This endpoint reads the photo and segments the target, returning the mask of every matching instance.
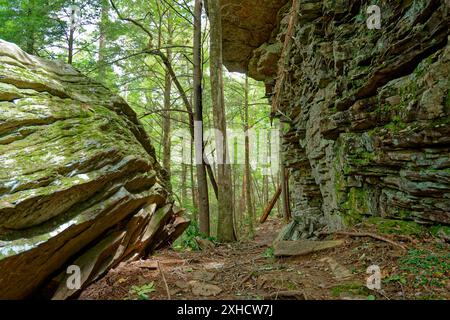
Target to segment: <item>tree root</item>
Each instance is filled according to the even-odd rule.
[[[330,234],[346,236],[355,237],[371,237],[371,238],[386,242],[401,249],[406,251],[407,247],[399,243],[385,237],[373,233],[365,232],[363,233],[353,232],[337,231],[335,232],[321,232],[320,235],[330,235]]]

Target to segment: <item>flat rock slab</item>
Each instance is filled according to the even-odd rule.
[[[344,266],[331,257],[326,257],[322,259],[319,261],[328,263],[331,269],[334,278],[339,281],[348,279],[352,277],[352,272]]]
[[[297,241],[278,241],[274,243],[274,255],[278,257],[283,256],[296,256],[309,254],[315,252],[332,248],[342,245],[345,242],[342,240],[324,241],[302,240]]]
[[[195,296],[200,296],[207,297],[216,296],[222,292],[222,289],[216,285],[197,281],[190,281],[189,284],[191,288],[192,292]]]

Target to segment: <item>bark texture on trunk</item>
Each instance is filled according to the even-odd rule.
[[[252,194],[251,179],[250,153],[250,142],[249,137],[247,134],[245,137],[245,164],[244,166],[246,199],[246,207],[247,217],[250,235],[252,238],[254,235],[254,214]],[[249,89],[248,78],[247,76],[245,80],[244,97],[244,129],[248,134],[249,126],[249,109],[248,111],[249,103],[248,93]]]
[[[167,182],[169,183],[169,189],[171,189],[171,111],[170,113],[171,104],[172,78],[170,72],[166,67],[165,74],[164,103],[163,131],[163,168],[165,169],[166,173]],[[168,37],[167,44],[169,48],[172,43],[172,27],[170,15],[168,13]],[[171,49],[167,49],[166,54],[168,61],[171,61],[172,57],[172,53]]]
[[[209,1],[208,5],[211,28],[210,35],[210,65],[211,95],[213,110],[213,116],[216,133],[217,166],[218,202],[218,230],[217,234],[219,241],[226,242],[233,242],[236,238],[234,228],[233,216],[232,189],[231,166],[229,159],[229,152],[227,143],[226,120],[223,80],[222,37],[221,10],[220,1]]]
[[[98,77],[99,81],[104,81],[106,74],[105,56],[106,42],[106,27],[108,22],[109,8],[109,0],[102,0],[101,5],[101,19],[99,25],[99,48],[97,64],[98,70]]]
[[[200,232],[207,236],[210,236],[210,222],[209,203],[207,177],[204,159],[203,132],[203,127],[202,84],[202,64],[201,29],[202,0],[195,0],[194,23],[194,90],[195,120],[197,124],[194,136],[196,158],[197,180],[199,218]]]

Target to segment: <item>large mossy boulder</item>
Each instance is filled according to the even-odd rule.
[[[176,228],[173,224],[181,211],[174,207],[166,189],[162,171],[156,159],[154,150],[136,115],[125,101],[101,85],[84,76],[70,66],[59,62],[52,62],[28,55],[12,44],[0,40],[0,298],[12,299],[29,297],[37,294],[55,298],[68,298],[79,291],[66,288],[67,267],[73,265],[80,267],[82,287],[91,282],[122,261],[142,257],[169,238]]]

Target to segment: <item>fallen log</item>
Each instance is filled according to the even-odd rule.
[[[281,194],[283,188],[279,187],[270,202],[264,210],[264,212],[259,221],[261,224],[267,221],[268,218],[270,214],[278,200]]]

